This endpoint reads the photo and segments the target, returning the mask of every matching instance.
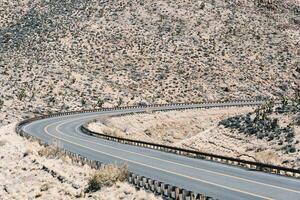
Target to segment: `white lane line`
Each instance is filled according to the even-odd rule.
[[[109,153],[93,149],[89,147],[82,145],[78,143],[72,142],[62,138],[54,135],[49,132],[48,131],[48,127],[52,124],[50,124],[44,128],[45,132],[49,135],[53,137],[67,142],[83,148],[88,149],[92,151],[96,152],[116,158],[139,165],[147,167],[161,171],[179,176],[189,179],[195,180],[196,181],[223,188],[229,190],[245,194],[268,200],[272,200],[272,198],[262,196],[248,192],[233,188],[222,185],[199,179],[185,175],[180,174],[178,173],[163,169],[138,162],[128,159],[123,158]]]
[[[201,171],[206,171],[206,172],[215,174],[225,176],[232,178],[249,182],[266,186],[284,190],[291,192],[299,193],[300,195],[300,191],[296,191],[292,189],[280,187],[280,186],[273,185],[265,183],[258,182],[253,180],[243,178],[235,176],[217,172],[208,170],[201,168],[195,167],[188,165],[183,164],[171,161],[161,159],[154,157],[149,156],[142,154],[137,153],[130,151],[125,150],[117,148],[116,148],[95,142],[90,141],[88,140],[82,139],[68,135],[63,134],[62,132],[57,129],[60,127],[60,126],[70,122],[75,121],[79,119],[93,118],[102,114],[98,113],[96,114],[95,114],[83,117],[79,117],[74,119],[64,121],[66,122],[64,123],[59,125],[56,129],[57,131],[66,136],[76,138],[74,139],[79,139],[93,144],[100,145],[110,148],[114,149],[119,150],[133,154],[154,159],[159,160],[163,162],[166,162],[194,169]],[[80,135],[87,136],[85,135],[80,133],[79,129],[80,125],[75,128],[75,129]],[[300,182],[298,180],[290,179],[288,180],[298,183]],[[230,168],[230,166],[224,165],[221,166],[223,167]],[[59,123],[60,122],[55,122],[51,124],[48,125],[51,125]],[[64,118],[67,116],[63,116],[59,118]],[[81,114],[76,114],[76,116],[79,115]],[[111,114],[110,111],[109,114]]]
[[[256,181],[243,178],[235,176],[217,172],[201,168],[183,164],[158,158],[156,157],[149,156],[142,154],[126,150],[118,148],[113,147],[108,145],[102,144],[95,142],[90,141],[85,139],[80,138],[69,135],[64,134],[63,132],[59,130],[60,127],[70,122],[74,121],[76,120],[72,119],[59,124],[58,123],[58,122],[48,125],[49,126],[54,124],[58,124],[55,129],[59,133],[66,136],[93,144],[94,144],[117,150],[136,155],[143,157],[145,157],[161,161],[162,162],[174,164],[180,166],[186,167],[192,169],[194,169],[200,171],[204,171],[213,174],[219,175],[236,179],[248,182],[278,189],[285,190],[290,192],[299,193],[300,195],[300,191],[298,191],[291,189],[273,185]],[[79,130],[80,125],[78,125],[75,129],[78,134],[81,135],[86,136],[82,134],[81,134]]]
[[[59,126],[60,127],[66,123],[62,123],[64,124],[60,124],[56,127],[56,131],[66,136],[81,140],[89,143],[98,145],[113,149],[122,151],[128,153],[157,160],[160,160],[158,161],[169,163],[193,169],[200,171],[204,171],[209,173],[219,175],[236,179],[248,182],[262,185],[275,188],[278,189],[285,190],[290,192],[299,193],[300,195],[300,191],[292,190],[294,189],[284,188],[282,187],[269,184],[247,179],[235,176],[222,173],[209,170],[198,167],[194,167],[189,165],[184,164],[162,159],[155,157],[150,156],[143,154],[138,153],[122,149],[117,148],[107,145],[94,142],[69,135],[64,134],[63,132],[59,130]],[[80,125],[75,128],[76,131],[79,135],[83,135],[79,130]]]

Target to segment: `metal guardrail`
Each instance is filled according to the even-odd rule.
[[[165,145],[141,141],[130,139],[122,138],[114,136],[110,136],[103,134],[94,132],[87,129],[86,124],[81,126],[81,130],[85,133],[93,136],[112,141],[141,147],[148,148],[175,154],[179,155],[186,156],[193,158],[208,160],[226,164],[238,166],[243,167],[248,169],[272,173],[280,175],[291,176],[296,177],[296,178],[300,177],[300,170],[285,167],[281,166],[278,166],[262,163],[252,161],[242,160],[237,158],[233,158],[225,156],[207,153],[191,150]]]
[[[214,198],[206,196],[202,194],[196,193],[182,189],[178,187],[163,183],[143,176],[139,176],[133,173],[129,173],[128,180],[129,183],[134,185],[139,188],[143,188],[144,189],[152,192],[157,195],[160,195],[169,199],[180,200],[213,200]]]
[[[216,200],[215,198],[211,197],[205,195],[200,193],[196,193],[192,191],[186,190],[182,188],[175,186],[156,180],[143,176],[141,176],[131,172],[129,172],[127,178],[128,183],[134,185],[138,189],[143,189],[147,191],[151,192],[158,196],[162,196],[163,199],[184,200]],[[104,165],[102,162],[95,160],[91,160],[84,156],[68,151],[64,149],[60,149],[64,154],[70,157],[73,162],[77,163],[86,164],[95,169],[100,169]],[[37,118],[32,118],[34,119],[25,120],[16,126],[16,132],[20,135],[28,139],[32,139],[36,140],[41,144],[39,145],[48,146],[48,144],[37,138],[29,134],[22,130],[22,126],[31,122],[37,120]]]
[[[152,143],[129,139],[106,135],[93,132],[87,129],[86,124],[81,127],[82,131],[88,134],[116,142],[154,149],[162,151],[195,158],[209,160],[232,165],[244,167],[249,169],[272,173],[276,174],[296,177],[300,177],[300,170],[256,162],[250,161],[202,152],[164,145]],[[40,116],[25,120],[17,124],[16,128],[16,132],[22,136],[31,137],[31,135],[23,131],[22,127],[27,124],[37,120],[48,118],[82,113],[99,112],[118,110],[122,110],[138,108],[151,108],[155,111],[166,111],[164,110],[160,110],[159,107],[170,107],[165,110],[176,110],[200,108],[226,107],[241,106],[248,106],[261,105],[265,101],[248,100],[246,101],[242,101],[222,102],[218,101],[212,102],[192,103],[168,104],[146,105],[142,106],[131,106],[115,108],[106,108],[90,110],[86,110],[67,112],[58,113]],[[172,199],[180,199],[184,200],[191,199],[195,199],[199,200],[206,199],[213,199],[212,197],[208,197],[202,194],[195,193],[173,186],[141,176],[129,172],[128,182],[133,184],[139,188],[144,188],[156,193]],[[176,106],[195,106],[193,107],[171,108]],[[86,162],[92,166],[93,161],[87,161],[89,159],[85,158]],[[232,103],[237,105],[222,105],[222,103]],[[44,143],[41,140],[40,143]],[[141,111],[140,113],[145,111]],[[219,104],[221,105],[214,105]]]

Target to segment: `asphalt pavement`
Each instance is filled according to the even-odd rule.
[[[294,200],[300,200],[300,180],[298,179],[255,171],[205,160],[190,158],[178,155],[140,147],[123,144],[98,138],[84,134],[80,128],[85,122],[100,116],[108,116],[125,113],[137,112],[147,110],[165,110],[177,108],[198,108],[228,106],[236,106],[242,103],[216,103],[189,105],[165,106],[149,108],[133,108],[108,111],[85,113],[44,119],[33,122],[24,126],[22,130],[48,143],[56,143],[62,148],[87,157],[94,160],[98,160],[104,163],[113,163],[120,164],[127,163],[130,171],[154,179],[196,192],[205,194],[219,199],[230,200],[255,199],[271,199]],[[252,105],[257,105],[262,102],[253,102]],[[249,102],[244,104],[249,105]]]

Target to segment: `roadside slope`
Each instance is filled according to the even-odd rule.
[[[146,199],[155,200],[160,199],[142,190],[136,192],[135,188],[126,183],[120,182],[111,187],[103,188],[99,191],[95,193],[84,194],[84,190],[87,186],[90,176],[94,174],[95,170],[86,165],[82,166],[77,164],[72,163],[71,159],[66,156],[58,157],[51,154],[51,150],[41,146],[36,142],[27,140],[16,134],[14,130],[16,122],[0,128],[0,199],[6,200],[15,199],[37,199],[50,200],[55,199],[60,200],[83,199],[97,199],[101,200],[114,199],[122,199],[126,200],[135,199]],[[54,173],[62,178],[53,177],[51,173]],[[42,152],[48,152],[49,156]]]
[[[237,167],[200,159],[196,159],[169,153],[146,148],[139,147],[98,138],[84,134],[80,129],[81,125],[99,115],[103,116],[122,113],[143,111],[148,108],[130,108],[128,109],[112,110],[71,115],[61,116],[41,120],[25,125],[22,129],[29,134],[39,138],[43,141],[47,142],[51,141],[55,138],[62,142],[63,147],[69,151],[79,154],[93,160],[98,160],[107,163],[115,163],[120,164],[127,162],[130,171],[165,183],[169,183],[173,185],[220,199],[228,199],[232,200],[239,199],[268,199],[272,198],[287,199],[295,199],[299,198],[300,194],[298,190],[300,183],[298,179],[270,174],[257,171],[247,170]],[[168,107],[159,107],[156,109],[165,109]]]

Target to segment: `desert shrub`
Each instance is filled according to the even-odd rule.
[[[0,109],[3,107],[4,103],[4,101],[0,99]]]
[[[298,116],[296,118],[296,124],[299,125],[300,125],[300,113],[298,113]]]
[[[104,100],[100,99],[99,98],[96,104],[96,107],[100,107],[101,108],[103,106],[104,102]]]
[[[17,98],[21,101],[25,98],[27,97],[25,90],[26,89],[21,89],[21,91],[19,91],[18,95],[17,93]]]
[[[281,4],[280,0],[256,0],[254,1],[257,6],[261,8],[264,8],[272,10],[278,9],[278,8]]]
[[[86,106],[86,100],[82,98],[81,101],[81,103],[82,107]]]
[[[109,164],[111,165],[106,165],[104,166],[100,169],[95,172],[90,178],[88,182],[88,186],[86,190],[86,192],[94,192],[102,188],[103,187],[107,186],[107,187],[111,186],[117,182],[126,180],[126,179],[128,175],[128,168],[126,164],[125,164],[121,166],[120,167],[114,164]]]

